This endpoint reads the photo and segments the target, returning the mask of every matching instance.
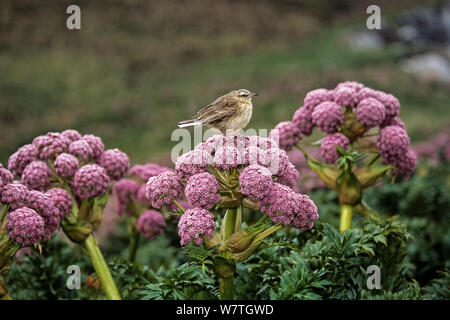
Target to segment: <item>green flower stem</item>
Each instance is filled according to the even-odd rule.
[[[225,223],[224,236],[224,242],[235,232],[236,228],[237,216],[238,210],[240,211],[243,209],[228,209],[226,215],[226,220],[222,223]],[[232,300],[234,293],[234,277],[227,278],[219,278],[220,292],[220,296],[221,300]],[[232,253],[228,251],[224,251],[221,255],[225,258],[230,259]]]
[[[353,209],[352,205],[344,204],[342,204],[341,207],[340,229],[340,232],[344,234],[345,230],[349,229],[351,228],[352,220],[352,213]]]
[[[179,203],[176,199],[173,198],[174,203],[180,208],[183,213],[187,212],[186,211]]]
[[[131,262],[135,261],[137,250],[139,246],[140,234],[140,232],[133,226],[131,231],[130,238],[130,243],[128,255],[128,260]]]
[[[276,223],[278,224],[272,226],[259,234],[255,238],[253,242],[255,244],[261,241],[268,236],[273,233],[280,229],[282,226],[282,224],[280,223]]]
[[[102,254],[98,247],[97,243],[92,234],[85,240],[84,245],[85,249],[87,250],[97,274],[103,286],[105,293],[109,300],[121,300],[121,297]]]
[[[356,212],[367,218],[376,223],[380,223],[380,222],[384,221],[383,217],[378,213],[374,211],[363,201],[362,203],[355,206],[355,212]]]
[[[374,155],[372,159],[371,158],[367,164],[367,167],[371,166],[373,164],[380,158],[380,154],[378,153]]]
[[[296,144],[295,147],[301,151],[305,156],[307,158],[311,159],[313,161],[318,162],[318,160],[317,160],[308,153],[300,144],[301,143]]]
[[[9,206],[11,205],[7,204],[5,205],[4,205],[1,212],[0,213],[0,223],[3,222],[4,219],[8,210],[11,207]]]

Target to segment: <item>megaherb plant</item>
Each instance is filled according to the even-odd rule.
[[[117,149],[104,150],[104,144],[100,138],[92,135],[82,135],[74,130],[66,130],[60,133],[50,133],[35,138],[32,143],[19,148],[10,158],[8,162],[8,169],[24,184],[12,183],[1,189],[0,193],[9,205],[5,206],[3,215],[4,223],[16,226],[8,229],[21,234],[26,232],[20,228],[31,228],[31,216],[33,224],[39,224],[39,218],[43,218],[44,222],[42,226],[46,239],[61,226],[63,231],[71,241],[82,246],[86,250],[99,277],[106,295],[110,299],[120,299],[119,293],[106,263],[95,239],[93,233],[101,222],[103,210],[107,201],[112,182],[121,179],[129,168],[129,160],[127,155]],[[32,237],[26,236],[27,241],[22,243],[27,245],[39,242],[40,233]],[[17,241],[24,238],[13,237],[10,230],[10,238]],[[25,207],[33,208],[40,216],[35,214]],[[11,211],[21,207],[19,216],[16,211]],[[12,184],[16,193],[10,192]],[[18,195],[19,186],[23,195]],[[38,227],[33,230],[37,234]]]
[[[272,130],[271,134],[279,136],[280,146],[289,151],[295,146],[303,152],[309,165],[323,181],[327,187],[338,191],[341,210],[340,230],[343,232],[351,227],[353,210],[375,221],[380,219],[379,215],[369,208],[363,201],[363,191],[379,182],[384,176],[391,174],[393,178],[409,178],[416,164],[416,156],[410,148],[410,140],[404,124],[398,117],[400,110],[400,103],[393,95],[366,87],[362,83],[352,82],[345,82],[337,85],[333,90],[317,89],[310,92],[305,97],[303,106],[294,113],[292,121],[281,122]],[[300,142],[302,135],[307,136],[311,135],[315,127],[326,134],[326,137],[312,144],[320,146],[321,161],[311,156]]]
[[[151,177],[147,184],[146,194],[153,207],[159,209],[164,206],[173,211],[177,207],[181,216],[178,223],[178,232],[182,246],[192,243],[213,250],[212,269],[219,278],[220,294],[221,299],[232,299],[234,290],[234,278],[236,270],[236,261],[245,261],[261,244],[265,238],[283,227],[293,227],[303,231],[312,228],[318,216],[317,207],[308,196],[294,192],[292,188],[300,174],[290,162],[285,151],[279,148],[275,140],[253,136],[227,136],[217,135],[198,145],[194,150],[180,156],[176,161],[175,171],[164,171],[155,177]],[[250,224],[249,218],[244,212],[243,207],[263,213],[257,222]],[[192,208],[186,210],[177,200],[185,196]],[[222,210],[227,210],[222,218]],[[219,219],[221,224],[217,226]]]

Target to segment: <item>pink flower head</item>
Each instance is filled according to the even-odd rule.
[[[397,157],[407,152],[410,143],[410,139],[405,130],[400,127],[396,126],[388,126],[380,130],[380,133],[377,137],[376,145],[381,155],[383,160],[388,163],[393,163]]]
[[[81,134],[76,130],[72,129],[68,129],[61,132],[61,136],[71,141],[71,142],[79,140],[82,138]]]
[[[73,176],[78,169],[79,166],[78,161],[76,157],[70,154],[66,153],[61,153],[63,154],[58,155],[54,162],[54,164],[55,170],[58,175],[63,178],[69,178]]]
[[[9,204],[13,210],[26,206],[27,195],[28,193],[28,188],[24,185],[18,182],[12,182],[3,187],[0,191],[0,202],[4,204]]]
[[[146,191],[146,184],[142,184],[144,185],[140,185],[137,191],[136,197],[135,200],[140,203],[145,204],[150,206],[151,204],[151,202],[148,198],[147,200]],[[175,206],[175,204],[172,204],[168,206],[171,208]]]
[[[113,187],[113,193],[116,203],[116,209],[119,214],[125,214],[130,215],[133,213],[129,211],[128,206],[133,199],[137,198],[137,193],[140,186],[137,182],[131,179],[125,178],[116,182]]]
[[[268,194],[258,202],[262,213],[267,214],[271,218],[274,223],[281,223],[286,226],[287,225],[291,225],[298,210],[297,194],[288,187],[281,184],[274,182]]]
[[[323,102],[328,101],[332,101],[333,99],[333,91],[327,90],[328,89],[319,88],[321,89],[316,89],[309,92],[307,94],[304,100],[304,108],[305,108],[312,112],[316,106],[317,106]]]
[[[89,165],[82,166],[75,174],[73,182],[73,186],[75,190],[76,195],[82,200],[90,198],[99,196],[105,193],[108,187],[110,180],[104,168],[96,164],[87,164]]]
[[[265,155],[268,161],[268,163],[267,167],[272,174],[275,175],[281,175],[285,170],[289,162],[289,159],[286,152],[282,149],[274,148],[272,148],[265,151]]]
[[[145,182],[151,177],[156,176],[160,173],[166,171],[170,170],[169,168],[161,166],[157,164],[151,163],[147,163],[145,164],[137,164],[132,167],[129,171],[129,175],[138,177],[141,180]]]
[[[0,193],[2,187],[13,182],[14,178],[13,174],[9,171],[1,166],[0,167]]]
[[[69,153],[75,156],[79,159],[84,162],[89,160],[92,156],[93,152],[92,149],[87,141],[83,140],[77,140],[69,144],[68,151]]]
[[[273,182],[271,172],[267,168],[257,165],[250,165],[244,169],[241,173],[239,177],[239,183],[241,188],[242,194],[250,196],[258,200],[262,199],[263,197],[267,195]]]
[[[314,225],[314,221],[319,218],[318,209],[314,202],[306,195],[296,194],[297,196],[298,210],[295,215],[293,219],[292,224],[296,229],[302,230],[311,229]]]
[[[356,90],[351,87],[347,86],[343,86],[336,88],[333,93],[334,95],[334,101],[339,105],[343,107],[354,107],[358,104],[359,100],[358,94]]]
[[[356,109],[356,118],[360,123],[364,125],[368,128],[374,127],[380,125],[383,121],[385,117],[385,109],[382,103],[376,99],[372,98],[367,98],[360,101]]]
[[[8,161],[8,168],[13,174],[17,176],[21,176],[26,166],[31,162],[37,159],[38,154],[38,150],[33,144],[28,144],[21,147],[12,155],[10,157]]]
[[[6,229],[10,238],[16,242],[20,245],[24,246],[28,246],[39,242],[44,239],[44,229],[45,223],[43,218],[33,210],[27,207],[23,207],[13,211],[8,214],[9,218],[8,222],[6,224]]]
[[[114,149],[106,150],[99,158],[97,162],[101,166],[105,169],[109,177],[113,180],[119,180],[125,175],[129,168],[129,159],[127,155],[118,149]]]
[[[388,94],[380,91],[377,91],[378,94],[377,99],[383,104],[384,104],[386,112],[386,117],[397,117],[400,112],[400,103],[398,99],[394,96],[392,94]]]
[[[335,133],[344,122],[344,114],[340,105],[336,104],[335,102],[331,102],[327,101],[322,103],[316,107],[312,115],[313,124],[317,126],[320,130],[329,133]]]
[[[383,122],[380,126],[383,128],[389,126],[397,126],[405,130],[406,132],[406,126],[405,124],[400,118],[396,117],[386,117],[384,121]]]
[[[223,170],[227,170],[238,166],[244,164],[244,155],[240,150],[232,146],[227,145],[218,148],[215,153],[214,160],[214,165],[218,168]]]
[[[293,116],[293,120],[292,120],[294,124],[300,131],[303,135],[310,136],[313,130],[314,126],[312,122],[312,110],[308,109],[304,107],[301,107],[295,112]]]
[[[358,93],[358,100],[360,101],[369,98],[373,98],[378,99],[379,95],[379,94],[377,91],[367,87],[363,87]]]
[[[281,174],[276,177],[278,178],[277,182],[287,186],[291,188],[293,188],[299,178],[300,174],[296,167],[291,163],[289,161],[285,169]]]
[[[81,138],[88,143],[92,150],[92,157],[95,159],[99,158],[103,152],[104,150],[104,145],[102,141],[99,137],[89,134],[90,135],[85,135]]]
[[[417,158],[414,152],[410,149],[408,149],[408,151],[396,157],[392,163],[396,168],[395,172],[394,170],[394,175],[403,177],[404,179],[408,179],[414,170],[415,167],[417,162]]]
[[[22,181],[24,185],[31,189],[42,191],[46,189],[51,182],[52,172],[48,165],[42,161],[34,161],[27,165],[22,174]]]
[[[201,245],[203,241],[202,235],[208,238],[213,236],[216,226],[214,219],[214,217],[208,210],[200,208],[194,208],[192,209],[188,209],[181,217],[178,223],[178,232],[181,239],[180,242],[182,246],[183,246],[190,242],[193,242],[197,245]]]
[[[288,151],[292,150],[292,147],[300,140],[301,136],[300,129],[291,121],[284,121],[286,122],[281,122],[274,127],[269,134],[269,137],[274,140],[279,142],[279,147],[284,150]]]
[[[52,233],[54,233],[59,227],[62,215],[59,212],[58,208],[55,206],[51,197],[39,191],[33,190],[28,192],[27,197],[26,206],[34,210],[44,219],[45,225],[45,234],[47,239],[50,239]]]
[[[180,178],[172,171],[166,171],[161,173],[155,177],[151,177],[148,181],[146,185],[146,197],[150,200],[153,207],[160,210],[163,205],[169,206],[173,206],[173,199],[176,199],[180,197],[182,193],[182,186]]]
[[[340,83],[336,86],[335,90],[339,89],[343,87],[347,87],[352,89],[357,92],[358,92],[364,88],[365,88],[363,84],[355,81],[346,81],[342,83]]]
[[[350,143],[349,139],[344,135],[340,133],[336,133],[334,134],[330,134],[323,138],[320,149],[320,153],[325,163],[334,163],[339,157],[336,146],[339,146],[346,150]]]
[[[224,139],[222,146],[222,147],[226,145],[229,146],[235,147],[242,153],[245,148],[249,146],[250,141],[250,137],[248,137],[244,135],[241,135],[237,134],[239,135],[225,136]]]
[[[272,148],[278,148],[279,146],[277,142],[269,137],[252,136],[248,136],[248,144],[247,148],[252,147],[256,147],[265,150]]]
[[[175,171],[180,178],[186,180],[190,177],[195,174],[200,173],[205,171],[207,166],[210,165],[213,161],[211,154],[204,149],[195,149],[182,155],[177,159],[175,166]]]
[[[244,150],[244,164],[249,165],[255,165],[268,166],[269,164],[269,160],[266,155],[265,151],[255,146],[250,146]]]
[[[138,231],[148,239],[154,239],[159,235],[163,234],[166,223],[162,214],[157,211],[153,210],[145,210],[140,216],[137,222],[136,226]]]
[[[202,208],[209,209],[213,208],[216,204],[220,202],[221,198],[219,194],[219,184],[215,177],[211,174],[207,172],[202,172],[204,173],[199,173],[190,177],[187,183],[185,190],[185,195],[190,204],[194,207],[198,207]]]
[[[54,158],[61,153],[66,151],[70,142],[71,141],[62,136],[58,133],[50,132],[45,135],[36,137],[32,143],[38,151],[38,158],[44,160],[50,159]]]
[[[204,142],[199,144],[195,147],[195,150],[203,150],[210,154],[210,155],[214,155],[216,149],[224,144],[225,139],[224,136],[220,135],[214,135],[208,139]]]
[[[64,189],[60,188],[53,188],[48,190],[45,194],[46,196],[50,197],[51,200],[54,206],[58,209],[60,217],[60,221],[61,220],[72,211],[72,201],[71,197],[68,192]]]

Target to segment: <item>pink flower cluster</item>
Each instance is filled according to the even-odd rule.
[[[173,176],[173,171],[166,167],[151,163],[144,164],[136,164],[128,170],[128,177],[115,182],[113,188],[113,193],[116,205],[116,209],[119,214],[124,214],[130,216],[137,216],[138,218],[136,225],[137,230],[147,238],[152,239],[163,233],[163,230],[166,224],[163,216],[160,212],[156,211],[152,205],[152,201],[146,198],[146,182],[153,177],[155,177],[162,173],[166,172],[166,175]],[[156,205],[163,205],[162,202],[167,201],[166,205],[171,209],[175,209],[174,202],[166,199],[161,202],[156,194],[156,190],[151,194],[156,198],[154,201]],[[164,183],[161,182],[159,191],[164,192]]]
[[[19,182],[12,180],[14,175],[0,165],[0,205],[8,207],[6,229],[11,239],[20,245],[27,246],[50,238],[57,229],[63,216],[58,207],[53,201],[51,196],[36,190],[30,190],[24,185]]]
[[[350,141],[346,136],[341,133],[333,133],[335,134],[330,134],[323,138],[320,149],[321,155],[325,163],[333,163],[338,160],[339,156],[338,157],[337,146],[346,149],[350,145]]]
[[[63,182],[70,186],[75,196],[82,200],[92,197],[96,197],[105,193],[111,180],[119,180],[124,176],[129,166],[129,160],[126,154],[117,149],[105,150],[102,140],[94,135],[81,135],[77,130],[69,129],[60,133],[52,132],[45,135],[36,137],[31,144],[25,145],[10,157],[8,164],[9,170],[19,177],[23,183],[31,190],[36,190],[44,192],[53,186],[60,186]]]
[[[97,164],[89,164],[80,168],[76,173],[73,180],[73,188],[77,196],[82,200],[90,198],[99,196],[105,193],[108,187],[110,180],[105,169]]]
[[[202,172],[204,173],[199,173],[190,177],[185,188],[185,195],[190,204],[194,207],[198,207],[202,208],[209,209],[213,208],[216,204],[220,202],[221,198],[219,194],[219,184],[215,177],[211,174],[207,172]]]
[[[190,241],[200,245],[204,239],[195,234],[207,237],[215,230],[214,216],[205,209],[211,209],[223,201],[230,201],[235,196],[227,196],[235,192],[241,193],[240,198],[247,197],[252,201],[262,203],[266,206],[276,205],[278,198],[269,196],[272,191],[276,191],[273,186],[279,185],[290,191],[295,198],[301,199],[300,194],[295,193],[292,189],[299,177],[299,172],[289,160],[286,151],[279,148],[277,142],[273,139],[254,136],[214,136],[197,146],[194,150],[183,155],[178,158],[175,167],[175,174],[170,172],[164,172],[155,177],[150,178],[147,184],[147,198],[152,201],[152,206],[159,209],[163,204],[170,208],[173,204],[173,199],[179,198],[184,194],[193,208],[182,215],[179,225],[182,246]],[[283,220],[286,224],[290,224],[301,229],[309,228],[318,216],[311,214],[306,216],[300,213],[289,220]],[[205,224],[210,225],[209,232],[199,228]],[[238,181],[238,185],[234,182],[236,177]],[[195,219],[202,220],[197,224]],[[281,214],[289,215],[288,211]]]
[[[393,174],[407,178],[410,176],[414,169],[417,161],[414,153],[410,148],[410,139],[405,129],[397,126],[387,126],[380,130],[380,133],[377,138],[376,145],[382,158],[384,164],[393,164],[396,168]]]
[[[145,210],[139,217],[137,224],[137,230],[147,238],[150,239],[154,239],[158,236],[162,234],[166,225],[164,218],[160,212],[153,210]]]
[[[409,177],[415,165],[416,161],[412,151],[409,151],[409,140],[404,123],[399,119],[400,105],[398,99],[391,94],[369,88],[358,82],[347,81],[337,85],[333,90],[317,89],[309,92],[306,96],[302,107],[295,111],[291,123],[305,136],[311,135],[314,127],[328,134],[322,141],[321,150],[321,155],[326,163],[334,163],[339,157],[336,151],[337,145],[345,149],[354,141],[362,136],[370,129],[378,126],[380,131],[376,144],[384,163],[388,163],[397,167],[393,174]],[[291,150],[295,140],[281,140],[280,147],[286,150]],[[274,127],[283,126],[284,122]]]
[[[151,201],[151,206],[157,209],[161,209],[164,204],[170,208],[175,208],[174,199],[180,198],[182,191],[182,187],[180,178],[172,171],[166,171],[161,173],[155,177],[151,177],[148,181],[146,187],[146,195],[147,199]]]
[[[281,122],[269,133],[269,137],[275,140],[275,141],[279,141],[279,147],[287,151],[291,150],[294,145],[300,140],[301,136],[301,132],[299,128],[291,121],[284,121],[286,122]]]
[[[274,223],[281,223],[284,225],[291,225],[301,230],[311,229],[314,225],[314,221],[318,219],[318,210],[312,200],[310,200],[308,196],[296,193],[293,190],[286,186],[275,182],[272,185],[268,194],[258,202],[262,212],[268,215]]]
[[[37,213],[33,210],[27,207],[23,207],[13,211],[9,213],[9,219],[6,225],[6,229],[10,238],[16,242],[20,245],[24,246],[28,246],[39,242],[45,239],[45,223],[43,218]]]
[[[181,217],[178,224],[178,232],[181,240],[180,241],[181,245],[185,245],[188,243],[193,242],[197,245],[201,245],[203,242],[203,236],[208,238],[212,237],[216,227],[213,214],[208,211],[208,210],[200,208],[194,208],[186,211]]]

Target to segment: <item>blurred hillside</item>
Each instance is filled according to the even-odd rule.
[[[5,163],[12,152],[39,134],[71,128],[101,136],[108,147],[118,147],[130,154],[133,162],[158,158],[168,153],[174,144],[169,138],[178,121],[192,116],[198,109],[218,96],[235,88],[247,88],[261,94],[255,101],[254,116],[249,126],[255,128],[272,128],[277,122],[289,119],[309,90],[319,87],[334,87],[338,81],[355,80],[396,95],[402,103],[401,117],[405,120],[413,139],[420,140],[449,125],[449,87],[443,84],[419,82],[416,78],[400,71],[399,60],[405,53],[396,46],[355,52],[342,38],[349,30],[365,28],[366,18],[365,9],[371,1],[292,0],[240,1],[227,0],[153,1],[136,0],[122,1],[76,1],[82,11],[82,31],[68,31],[65,26],[67,1],[3,0],[0,4],[0,162]],[[406,7],[431,1],[379,1],[384,19],[393,16]]]

